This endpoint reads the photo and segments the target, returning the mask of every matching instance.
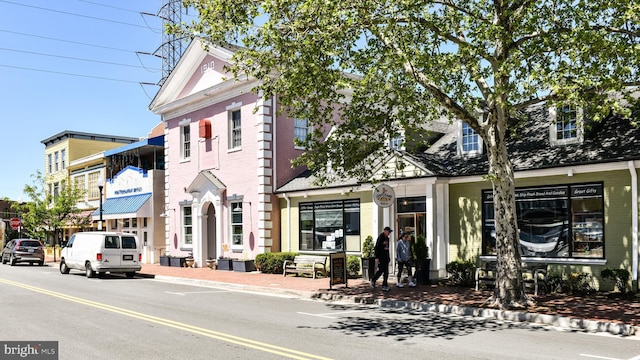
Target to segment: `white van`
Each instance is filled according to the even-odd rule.
[[[135,235],[126,233],[106,232],[80,232],[73,235],[62,249],[60,261],[60,273],[67,274],[73,269],[85,271],[87,277],[93,277],[97,274],[101,276],[107,272],[114,273],[125,273],[127,277],[133,277],[136,271],[141,271],[142,252]]]

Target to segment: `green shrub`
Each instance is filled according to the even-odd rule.
[[[349,255],[347,259],[347,266],[348,274],[350,278],[356,278],[359,276],[361,260],[361,257],[353,255]]]
[[[547,285],[549,293],[569,293],[569,284],[567,280],[561,274],[557,273],[549,273],[547,276]]]
[[[571,273],[568,277],[569,291],[573,294],[584,295],[591,294],[595,292],[593,285],[593,276],[588,273]]]
[[[470,260],[465,261],[461,260],[457,260],[452,262],[451,262],[446,265],[446,271],[451,275],[450,277],[451,281],[454,285],[471,286],[474,284],[476,267],[475,263]]]
[[[425,237],[422,235],[418,235],[416,240],[413,244],[412,253],[414,257],[416,260],[427,259],[429,258],[429,249],[426,244]]]
[[[293,260],[298,253],[292,252],[280,252],[278,253],[263,253],[257,255],[254,262],[257,269],[263,273],[274,274],[283,274],[283,265],[285,260]]]
[[[368,235],[365,240],[362,247],[362,257],[365,258],[373,257],[374,255],[374,250],[373,237],[370,235]]]
[[[593,285],[593,276],[588,273],[582,273],[574,272],[566,276],[562,274],[554,273],[549,273],[547,277],[547,286],[550,293],[567,293],[579,295],[587,295],[592,294],[596,291]]]
[[[630,274],[628,270],[624,269],[614,269],[610,267],[607,267],[601,271],[601,278],[606,279],[612,280],[615,282],[615,286],[622,294],[626,293],[627,284],[630,278]]]

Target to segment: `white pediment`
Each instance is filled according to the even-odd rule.
[[[408,158],[404,157],[399,153],[396,152],[384,159],[375,167],[371,179],[379,181],[389,179],[413,178],[417,177],[432,176],[432,173],[419,164]]]
[[[232,74],[225,72],[224,67],[230,63],[233,52],[227,49],[211,46],[205,50],[202,45],[202,41],[195,39],[187,48],[181,57],[178,63],[167,78],[151,103],[149,107],[152,112],[159,114],[163,114],[167,105],[185,100],[196,95],[218,87],[225,83],[233,83],[234,79]]]

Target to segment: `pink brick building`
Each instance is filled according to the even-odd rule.
[[[259,253],[280,251],[280,235],[279,202],[273,191],[303,170],[291,168],[290,160],[302,152],[294,146],[294,133],[306,135],[306,122],[295,121],[283,115],[276,115],[278,106],[277,98],[265,98],[250,91],[258,83],[253,79],[233,80],[233,76],[223,70],[233,54],[227,49],[210,47],[206,52],[198,41],[193,41],[150,105],[151,111],[162,116],[165,127],[165,206],[166,250],[171,255],[185,256],[192,253],[198,266],[202,266],[208,258],[226,257],[252,259]]]

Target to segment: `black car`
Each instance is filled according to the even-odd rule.
[[[11,266],[21,262],[29,262],[31,265],[36,264],[43,266],[45,257],[43,244],[39,240],[33,239],[13,239],[8,242],[3,249],[0,257],[2,264],[10,263]]]

